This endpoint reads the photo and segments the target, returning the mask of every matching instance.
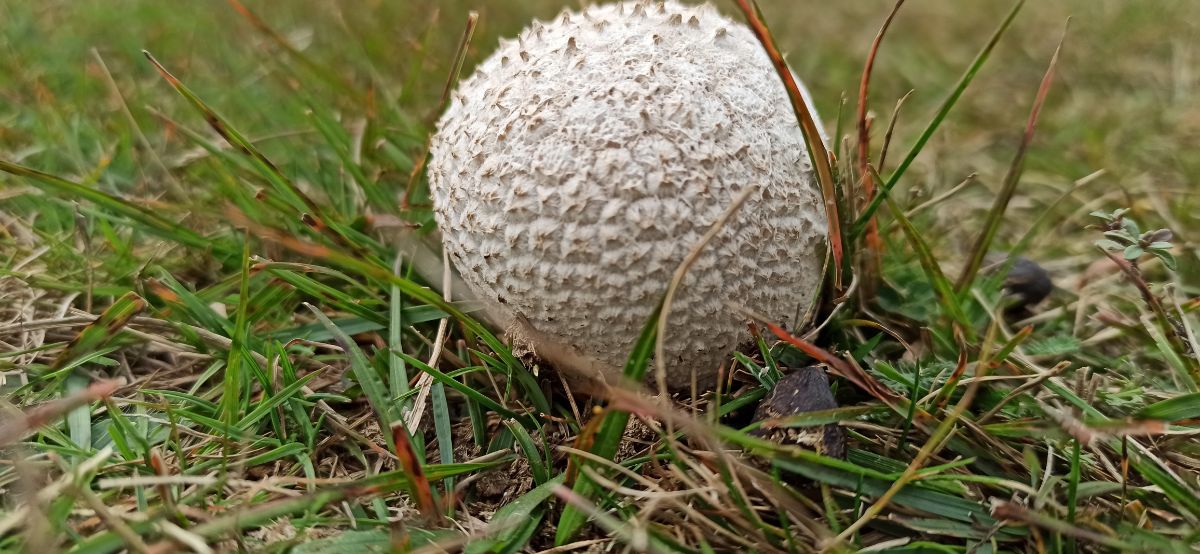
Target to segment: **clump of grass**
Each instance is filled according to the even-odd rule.
[[[835,135],[821,181],[827,205],[839,218],[830,294],[818,329],[800,337],[746,312],[758,349],[735,354],[722,391],[684,404],[636,390],[570,391],[552,372],[520,361],[455,288],[428,236],[432,225],[422,174],[429,123],[461,69],[506,25],[500,13],[434,15],[404,12],[407,66],[392,67],[396,41],[366,10],[333,8],[320,26],[310,15],[231,1],[227,20],[206,12],[203,30],[234,43],[139,66],[86,46],[101,82],[81,81],[80,96],[57,98],[34,69],[6,72],[22,110],[0,112],[3,251],[0,385],[0,548],[84,552],[260,549],[508,552],[621,545],[640,551],[997,551],[1188,551],[1200,536],[1200,461],[1195,286],[1188,270],[1200,261],[1183,225],[1195,198],[1163,206],[1148,187],[1117,186],[1058,142],[1063,134],[1089,144],[1093,125],[1049,79],[1062,71],[1073,93],[1105,85],[1068,78],[1086,61],[1046,47],[1043,76],[1005,47],[1017,32],[1034,53],[1046,14],[1018,19],[1021,3],[987,23],[995,28],[972,60],[938,65],[962,72],[942,98],[923,86],[910,98],[933,111],[928,123],[894,115],[884,136],[873,135],[871,102],[922,79],[907,62],[936,49],[913,27],[931,8],[911,5],[867,17],[850,6],[819,11],[847,28],[820,29],[766,16],[751,2],[737,3],[771,53],[783,50],[766,29],[842,33],[887,21],[867,53],[867,69],[849,58],[826,69],[849,80],[819,87],[859,86],[854,136]],[[819,363],[832,372],[842,408],[753,423],[748,415],[785,369]],[[979,272],[984,255],[999,249],[1038,257],[1061,278],[1051,301],[1024,322],[1004,319],[1003,274]],[[845,460],[761,439],[754,428],[843,425],[850,447]],[[659,334],[671,332],[668,298],[663,321],[651,318],[625,369],[633,383],[646,376]],[[1029,104],[1024,133],[991,152],[962,152],[973,133],[1016,132],[1014,97]],[[35,9],[8,5],[1,43],[24,56],[18,40],[43,23]],[[1105,50],[1086,13],[1064,52]],[[964,181],[963,160],[983,160],[968,173],[1002,183],[997,192],[940,186]],[[347,38],[343,54],[296,36],[297,21],[318,25],[318,36]],[[1192,185],[1200,172],[1183,160],[1158,176]],[[85,114],[99,104],[93,90],[119,95],[115,115]],[[981,122],[971,102],[1002,105],[1000,122]],[[180,15],[146,9],[148,23],[179,26]],[[893,168],[884,163],[890,144],[914,143]],[[1074,196],[1097,181],[1112,186],[1091,200]],[[1194,94],[1195,84],[1172,72],[1176,94]],[[1172,228],[1142,233],[1134,218]],[[808,137],[817,137],[810,118],[797,108]],[[1113,111],[1139,103],[1114,94]],[[921,163],[945,161],[946,179]],[[1106,163],[1128,160],[1128,149],[1116,149]],[[1161,26],[1189,21],[1159,14]],[[1175,67],[1166,55],[1142,61]],[[235,81],[237,95],[213,90]],[[1023,95],[998,87],[998,74]]]

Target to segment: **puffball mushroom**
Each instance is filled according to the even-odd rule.
[[[711,388],[731,351],[749,339],[745,317],[729,306],[745,307],[785,326],[804,325],[818,293],[828,253],[828,221],[801,131],[781,80],[750,29],[707,6],[640,1],[610,4],[562,14],[550,22],[535,22],[512,41],[504,41],[457,89],[432,141],[429,177],[435,215],[449,257],[469,287],[519,337],[531,337],[533,353],[556,352],[590,377],[613,381],[682,261],[746,187],[754,187],[747,201],[703,249],[675,295],[664,344],[669,385],[680,390],[691,387],[693,373],[700,388]]]

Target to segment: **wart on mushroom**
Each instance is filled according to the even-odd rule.
[[[676,294],[664,347],[670,386],[688,388],[694,374],[701,388],[711,388],[730,352],[748,338],[743,318],[728,307],[740,305],[790,327],[802,326],[816,298],[826,262],[828,224],[803,137],[777,74],[750,30],[707,6],[642,1],[610,4],[562,14],[549,23],[536,23],[500,47],[460,84],[434,136],[429,176],[436,216],[449,257],[473,292],[518,336],[530,337],[535,353],[566,352],[594,378],[612,380],[687,253],[747,186],[756,190],[702,252]]]

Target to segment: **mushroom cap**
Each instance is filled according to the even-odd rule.
[[[693,373],[700,388],[710,388],[731,351],[749,338],[745,319],[729,306],[743,306],[789,328],[805,324],[820,288],[828,252],[828,223],[803,136],[779,77],[751,31],[707,6],[639,1],[610,4],[562,14],[550,22],[535,22],[513,41],[505,41],[458,87],[432,141],[429,176],[435,214],[449,258],[492,315],[537,337],[533,350],[567,348],[600,378],[610,380],[619,371],[682,261],[746,187],[755,187],[748,200],[704,248],[675,295],[664,340],[669,384],[679,390],[691,387]]]

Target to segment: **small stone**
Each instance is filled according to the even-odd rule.
[[[1013,299],[1013,303],[1007,306],[1005,313],[1010,316],[1021,317],[1029,314],[1029,310],[1047,298],[1054,289],[1054,285],[1048,272],[1037,263],[1023,256],[1017,256],[1013,261],[1004,281],[1004,288],[1007,294]],[[990,272],[994,272],[1002,269],[1008,258],[1008,253],[996,253],[988,256],[984,270]]]
[[[760,421],[781,419],[809,412],[836,409],[838,405],[832,394],[826,374],[820,367],[810,366],[791,371],[782,378],[757,408],[754,419]],[[846,454],[845,433],[839,424],[835,423],[812,427],[760,427],[751,434],[782,444],[800,446],[826,456],[845,459]]]

